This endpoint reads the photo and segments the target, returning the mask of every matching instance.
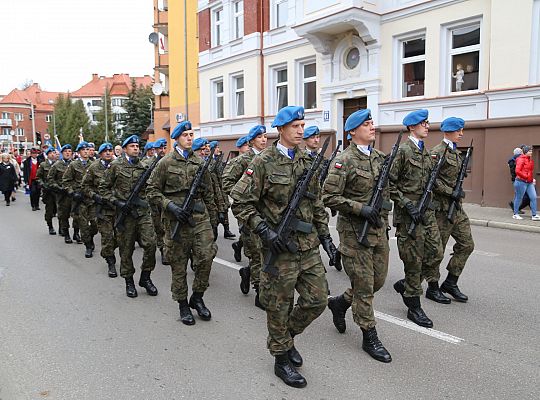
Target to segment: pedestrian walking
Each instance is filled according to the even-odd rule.
[[[512,186],[513,188],[516,176],[516,161],[519,156],[523,154],[522,146],[516,147],[513,152],[513,156],[508,160],[508,164],[511,176]],[[519,214],[523,214],[523,209],[529,206],[530,200],[527,194],[525,192],[522,202],[519,207]],[[513,198],[515,197],[515,188],[514,190],[514,195],[512,199],[509,203],[510,208],[513,210],[514,206]]]
[[[528,146],[523,146],[523,154],[516,159],[516,178],[514,182],[515,193],[514,202],[514,212],[513,219],[519,220],[523,219],[519,214],[519,206],[521,203],[524,195],[526,192],[530,200],[530,207],[533,221],[540,221],[540,216],[537,215],[537,198],[535,186],[537,180],[533,178],[534,170],[534,161],[532,158],[532,147]]]
[[[3,193],[6,204],[6,206],[10,206],[11,200],[11,196],[14,188],[17,181],[17,177],[15,168],[10,161],[10,156],[6,153],[1,154],[0,171],[0,192]]]
[[[45,152],[46,160],[41,162],[37,173],[37,179],[42,189],[42,200],[45,205],[45,212],[44,217],[48,227],[49,235],[56,235],[56,232],[53,226],[53,218],[57,212],[56,200],[55,195],[49,183],[48,175],[53,165],[58,158],[57,152],[55,150],[51,145]]]
[[[23,169],[24,179],[26,187],[29,191],[30,195],[30,200],[32,211],[36,211],[40,209],[39,205],[39,201],[41,193],[40,185],[36,177],[39,166],[39,162],[38,157],[40,153],[39,149],[35,148],[31,148],[30,156],[23,162]]]

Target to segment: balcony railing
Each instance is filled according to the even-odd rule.
[[[13,126],[12,119],[0,119],[0,126],[7,126],[11,127]]]

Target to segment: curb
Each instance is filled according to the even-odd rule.
[[[503,222],[486,220],[470,218],[470,224],[476,226],[495,228],[533,233],[540,233],[540,226],[520,225],[519,224]]]

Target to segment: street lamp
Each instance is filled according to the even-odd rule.
[[[53,143],[56,144],[56,132],[55,115],[55,110],[54,105],[52,110],[53,114],[53,136],[54,138]],[[48,103],[52,105],[55,103],[54,102],[51,98]]]
[[[152,125],[153,121],[153,104],[152,99],[148,99],[150,104],[150,125]]]
[[[31,109],[32,124],[33,142],[34,147],[36,144],[36,136],[35,123],[35,119],[34,106],[32,101],[28,99],[25,100],[30,103]]]

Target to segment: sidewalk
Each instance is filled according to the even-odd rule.
[[[507,208],[483,207],[477,204],[465,203],[463,206],[469,218],[472,225],[522,231],[540,233],[540,221],[532,221],[529,207],[524,210],[526,214],[522,214],[523,220],[516,220],[512,219],[513,212],[509,207]]]

